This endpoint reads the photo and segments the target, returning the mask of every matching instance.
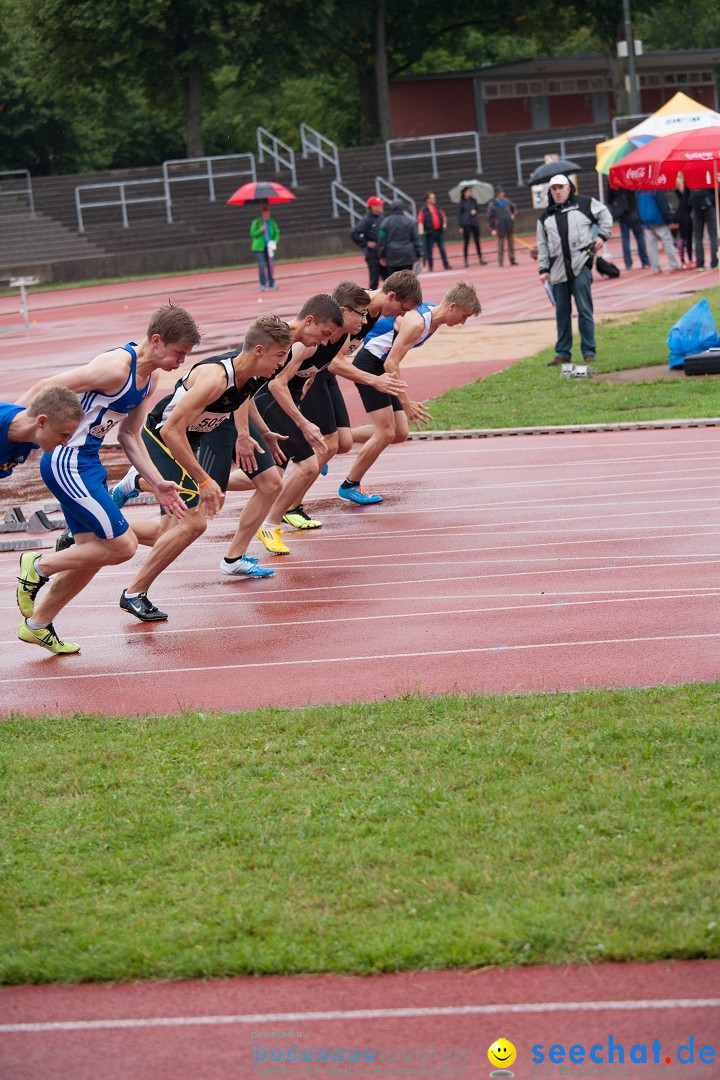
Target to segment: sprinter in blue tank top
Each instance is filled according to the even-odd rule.
[[[98,454],[105,435],[117,425],[119,446],[145,478],[165,512],[181,518],[185,511],[176,483],[164,479],[152,462],[140,435],[148,397],[154,391],[159,371],[177,371],[200,339],[199,329],[187,311],[170,303],[153,314],[144,340],[137,346],[133,343],[101,353],[89,363],[35,384],[20,403],[51,385],[64,385],[79,395],[85,416],[67,445],[43,455],[40,471],[47,486],[57,497],[76,543],[71,548],[55,553],[25,552],[21,557],[16,600],[24,617],[18,637],[58,654],[78,653],[79,645],[60,641],[52,622],[62,608],[87,585],[102,566],[122,563],[131,558],[137,548],[137,539],[107,490],[106,473]],[[59,575],[37,603],[37,593],[53,575]]]

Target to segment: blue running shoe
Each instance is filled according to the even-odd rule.
[[[326,463],[322,468],[320,471],[321,475],[325,476],[328,474],[329,468],[328,464]]]
[[[123,478],[113,489],[111,493],[113,500],[120,510],[122,509],[128,501],[138,497],[140,493],[135,484],[138,473],[137,469],[131,467]]]
[[[383,501],[382,496],[370,493],[359,484],[346,488],[341,486],[338,490],[339,497],[348,501],[363,505],[379,503]]]
[[[229,576],[237,576],[251,578],[266,578],[274,575],[275,571],[273,569],[259,565],[257,559],[250,557],[244,556],[228,563],[224,557],[219,564],[221,572]]]

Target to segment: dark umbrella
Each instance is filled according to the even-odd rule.
[[[529,185],[544,183],[550,179],[557,173],[566,174],[583,171],[583,166],[567,159],[560,159],[552,161],[546,162],[536,168],[527,181]]]
[[[273,182],[263,181],[259,182],[250,182],[243,185],[227,200],[227,204],[242,205],[248,202],[264,202],[274,204],[287,202],[295,200],[296,196],[281,184]]]

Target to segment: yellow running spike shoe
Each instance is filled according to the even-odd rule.
[[[290,548],[282,541],[282,531],[279,525],[272,527],[265,527],[258,530],[256,536],[273,555],[282,555],[290,553]]]
[[[302,504],[287,512],[283,517],[283,522],[288,524],[298,530],[318,529],[322,527],[322,523],[312,518],[304,511]]]
[[[41,555],[41,551],[29,551],[23,553],[20,558],[20,573],[18,578],[17,595],[18,606],[25,619],[33,615],[35,599],[38,591],[49,580],[40,576],[34,566],[35,560]]]
[[[18,634],[19,639],[26,642],[36,644],[55,654],[73,654],[80,652],[80,644],[62,642],[58,637],[52,623],[47,627],[35,629],[30,628],[25,620],[20,626]]]

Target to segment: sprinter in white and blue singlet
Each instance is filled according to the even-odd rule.
[[[137,539],[107,490],[106,473],[98,453],[105,435],[116,426],[121,448],[147,481],[165,512],[180,517],[186,512],[175,483],[163,478],[151,461],[140,435],[147,399],[155,387],[159,371],[177,371],[200,339],[199,329],[187,311],[170,303],[154,313],[140,346],[132,343],[100,354],[88,364],[36,383],[21,402],[51,385],[64,385],[79,395],[85,416],[67,445],[44,455],[41,461],[42,478],[58,500],[76,542],[66,550],[47,553],[27,552],[21,557],[17,600],[24,619],[19,632],[20,639],[60,654],[79,652],[79,645],[60,641],[52,622],[62,608],[89,583],[102,566],[122,563],[134,555]],[[58,575],[37,603],[37,592],[53,576]]]
[[[316,377],[299,406],[305,416],[319,426],[326,440],[328,450],[321,460],[321,472],[325,475],[329,462],[334,455],[348,453],[353,447],[353,437],[346,404],[337,379],[338,375],[357,384],[373,386],[377,389],[393,394],[407,387],[402,380],[384,382],[385,373],[380,376],[364,372],[354,366],[351,357],[381,318],[395,318],[415,309],[422,301],[422,289],[416,276],[411,270],[400,270],[389,276],[381,288],[369,293],[367,315],[358,332],[352,333],[330,365]],[[308,488],[300,494],[300,505],[283,516],[284,522],[296,528],[319,527],[320,523],[305,513],[304,503]],[[332,408],[332,421],[328,420]]]
[[[460,282],[447,291],[439,305],[423,303],[414,310],[396,320],[381,319],[366,337],[362,348],[352,361],[360,370],[373,374],[389,373],[399,378],[400,364],[411,348],[421,346],[441,326],[461,326],[470,318],[480,313],[480,305],[474,286]],[[395,397],[378,393],[372,386],[357,386],[371,424],[357,433],[359,441],[366,440],[351,466],[346,479],[338,490],[338,495],[345,500],[360,504],[380,503],[382,496],[368,492],[362,486],[363,477],[388,445],[406,441],[412,424],[419,426],[433,419],[423,403],[411,399],[404,389]]]

